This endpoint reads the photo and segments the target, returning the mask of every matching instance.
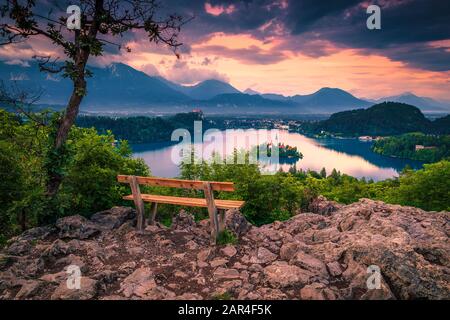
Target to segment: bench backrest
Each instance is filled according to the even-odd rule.
[[[145,185],[159,186],[177,188],[189,189],[204,190],[204,183],[209,183],[212,189],[212,190],[219,191],[231,192],[235,191],[234,184],[233,182],[216,182],[193,180],[186,180],[165,178],[153,177],[144,177],[136,176],[136,180],[138,184]],[[124,183],[129,183],[133,176],[125,175],[118,175],[118,181]]]

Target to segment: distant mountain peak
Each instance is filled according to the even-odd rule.
[[[260,95],[260,93],[259,92],[254,90],[250,88],[248,88],[242,93],[253,95]]]
[[[378,102],[389,101],[396,102],[405,103],[419,107],[423,111],[448,111],[450,103],[441,102],[431,98],[418,96],[411,92],[405,92],[397,95],[386,97],[381,98],[377,100]]]

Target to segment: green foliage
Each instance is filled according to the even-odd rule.
[[[400,179],[398,188],[389,189],[387,193],[386,200],[390,202],[418,207],[428,211],[432,210],[437,211],[443,210],[450,211],[450,161],[442,161],[432,164],[424,165],[424,169],[416,171],[409,170],[403,173]]]
[[[233,245],[237,244],[238,239],[236,237],[233,233],[228,230],[224,230],[223,232],[219,233],[217,239],[217,243],[218,245],[222,245],[233,244]]]
[[[228,292],[223,292],[225,293],[213,295],[211,298],[213,299],[211,300],[231,300],[233,299],[232,295]]]
[[[439,160],[450,157],[450,135],[437,136],[433,135],[428,135],[421,133],[411,133],[398,136],[384,138],[377,141],[373,144],[372,149],[375,152],[383,155],[418,160],[430,163],[439,161]],[[416,145],[422,145],[428,149],[416,150]]]
[[[116,141],[110,130],[99,135],[95,129],[72,127],[64,152],[65,159],[58,164],[64,179],[57,197],[50,203],[45,194],[47,175],[46,167],[51,163],[48,151],[52,142],[52,122],[46,114],[39,115],[48,126],[34,122],[21,120],[4,111],[0,111],[0,243],[24,229],[52,221],[62,216],[77,213],[87,216],[98,211],[117,205],[130,205],[122,200],[122,196],[130,193],[129,187],[116,181],[117,174],[150,175],[149,169],[142,160],[132,158],[127,141]],[[450,210],[450,162],[445,160],[429,165],[418,171],[404,169],[399,178],[376,182],[355,178],[333,170],[328,177],[325,169],[320,172],[298,170],[294,168],[287,173],[279,172],[273,175],[263,175],[257,164],[249,164],[249,154],[237,151],[222,163],[215,155],[212,162],[184,161],[181,165],[181,178],[193,180],[220,181],[233,181],[237,192],[214,192],[215,198],[242,200],[246,202],[242,212],[252,224],[258,225],[286,220],[300,211],[306,211],[312,199],[321,194],[329,199],[348,204],[364,197],[398,204],[415,206],[428,210]],[[204,197],[203,191],[143,186],[141,192],[192,197]],[[170,225],[173,213],[182,207],[160,205],[158,209],[158,220]],[[186,208],[199,219],[208,217],[206,210],[200,208]],[[227,233],[220,235],[220,243],[232,243],[236,240]],[[237,159],[244,159],[243,163],[237,163]]]
[[[448,161],[442,161],[418,171],[408,170],[401,173],[400,178],[390,179],[378,182],[364,179],[357,179],[334,170],[327,178],[325,172],[303,171],[293,170],[289,173],[279,172],[273,175],[263,175],[255,164],[219,164],[215,163],[181,164],[182,178],[216,181],[234,181],[236,186],[236,192],[231,193],[216,194],[222,198],[242,199],[246,202],[241,211],[252,224],[259,225],[280,221],[287,220],[298,212],[307,210],[311,200],[319,195],[323,195],[329,199],[346,204],[355,202],[362,198],[367,198],[385,201],[385,202],[416,206],[428,210],[449,210],[450,202],[448,190],[450,190]]]
[[[380,136],[394,135],[417,131],[424,132],[434,132],[433,123],[425,117],[419,109],[413,106],[407,104],[392,102],[385,102],[373,106],[367,109],[360,109],[335,113],[329,119],[315,123],[305,127],[305,130],[310,130],[311,133],[320,133],[323,131],[345,136],[359,136],[363,135]]]
[[[47,121],[48,127],[33,121],[20,121],[9,113],[0,110],[0,237],[7,238],[27,228],[50,222],[62,216],[77,213],[87,216],[101,210],[104,210],[116,205],[127,204],[121,197],[130,192],[129,187],[116,181],[117,174],[150,175],[149,169],[142,160],[131,158],[131,150],[126,141],[115,142],[114,136],[109,132],[99,136],[94,129],[72,128],[67,142],[61,156],[50,153],[54,121]],[[60,191],[53,200],[45,196],[45,187],[49,171],[56,169],[64,178]],[[36,117],[47,118],[47,115],[36,115]]]
[[[67,172],[61,188],[61,194],[70,196],[70,211],[84,215],[88,215],[98,211],[123,203],[122,196],[130,189],[126,185],[117,183],[117,174],[129,174],[145,176],[150,176],[149,170],[141,158],[136,160],[131,158],[131,150],[126,141],[120,141],[116,146],[114,137],[110,131],[103,135],[98,135],[95,129],[86,129],[74,128],[69,137],[68,145],[71,150],[70,163],[66,168]]]
[[[170,141],[171,135],[174,130],[178,128],[185,128],[193,133],[193,127],[194,121],[202,121],[202,114],[198,113],[183,113],[173,116],[164,118],[160,117],[151,118],[142,116],[117,118],[97,116],[79,116],[76,121],[77,126],[88,128],[96,128],[100,134],[106,134],[110,129],[117,139],[123,139],[127,140],[131,143],[146,143],[153,142]],[[205,129],[209,128],[206,122],[203,125]]]

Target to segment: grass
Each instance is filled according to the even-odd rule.
[[[236,236],[230,231],[229,230],[225,230],[218,235],[217,242],[218,245],[222,245],[233,244],[233,245],[237,244],[238,240]]]
[[[232,300],[233,298],[229,292],[225,292],[221,294],[217,294],[212,296],[212,300]]]

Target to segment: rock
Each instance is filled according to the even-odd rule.
[[[150,291],[157,286],[154,277],[153,273],[150,268],[142,267],[137,269],[130,275],[124,279],[120,285],[120,290],[124,296],[128,298],[134,295],[141,297],[145,296]]]
[[[199,246],[195,241],[191,240],[186,243],[186,247],[190,250],[197,250],[195,249],[199,248]]]
[[[79,215],[62,218],[57,220],[56,225],[59,231],[59,237],[64,238],[87,239],[97,235],[101,232],[100,228],[95,224],[87,219]]]
[[[43,251],[40,257],[40,262],[43,264],[52,263],[57,260],[55,259],[58,257],[64,255],[66,255],[73,251],[73,248],[67,243],[59,239],[57,239],[48,247]]]
[[[303,300],[335,300],[336,298],[333,292],[329,289],[327,289],[325,285],[320,283],[314,283],[310,285],[307,285],[300,290],[300,298]]]
[[[287,295],[282,292],[282,291],[278,289],[268,288],[259,288],[256,292],[257,295],[261,297],[259,298],[262,300],[282,300],[287,299]]]
[[[65,267],[72,265],[79,267],[82,272],[85,272],[86,270],[86,266],[82,258],[73,254],[71,254],[66,257],[61,258],[56,261],[55,264],[56,266],[60,266]]]
[[[233,290],[242,286],[242,281],[240,280],[232,280],[230,281],[226,281],[222,283],[221,287],[227,290],[225,291],[229,291]]]
[[[239,262],[236,262],[233,266],[234,269],[240,269],[244,270],[248,269],[248,266],[243,264]]]
[[[136,214],[135,210],[131,208],[127,207],[115,207],[95,214],[89,219],[98,225],[103,229],[109,230],[116,229],[123,225],[126,222],[135,218]]]
[[[343,206],[332,212],[301,213],[284,222],[277,222],[259,227],[249,227],[236,245],[210,246],[206,220],[198,224],[183,211],[172,229],[156,225],[154,229],[139,234],[129,219],[119,210],[112,219],[104,211],[91,221],[78,216],[65,218],[59,221],[59,226],[32,230],[10,240],[8,246],[0,251],[0,299],[193,299],[210,298],[219,293],[240,299],[449,299],[450,231],[448,226],[450,212],[428,212],[415,208],[362,199],[358,202]],[[80,265],[84,278],[83,290],[67,290],[67,266],[72,264]],[[370,270],[379,268],[380,287],[368,288],[367,279],[376,275]],[[242,221],[234,224],[238,233],[246,229],[242,217],[236,210],[233,218],[228,213],[228,220]]]
[[[213,268],[217,268],[216,267],[225,265],[229,262],[228,261],[227,259],[216,258],[218,259],[215,259],[210,262],[210,266]]]
[[[290,242],[283,245],[280,250],[280,256],[282,260],[288,261],[292,259],[297,251],[298,251],[298,244],[293,242]]]
[[[251,257],[250,262],[253,263],[267,264],[272,262],[276,260],[278,256],[267,249],[263,247],[259,247],[257,251],[257,252],[256,256]]]
[[[188,274],[185,273],[181,271],[175,271],[174,274],[174,276],[178,278],[182,278],[185,279],[189,277]]]
[[[51,296],[51,300],[87,300],[92,299],[96,296],[97,292],[97,281],[86,277],[81,277],[80,282],[80,289],[69,289],[66,281],[61,282],[59,286],[56,289]]]
[[[30,242],[31,241],[23,240],[19,240],[14,242],[8,247],[6,252],[11,255],[18,256],[29,254],[33,247]]]
[[[176,297],[174,300],[203,300],[203,297],[200,295],[196,293],[185,293],[181,295]]]
[[[320,195],[316,198],[310,203],[308,208],[310,212],[317,214],[328,216],[332,214],[334,212],[342,208],[342,205],[336,202],[327,200],[326,198]]]
[[[26,230],[26,231],[22,233],[18,239],[23,240],[29,241],[36,240],[41,240],[45,239],[56,231],[56,228],[53,226],[45,226],[41,227],[38,227]]]
[[[296,266],[286,264],[288,263],[275,262],[271,265],[267,266],[264,270],[264,274],[269,284],[276,288],[283,288],[291,286],[304,285],[308,282],[311,276],[311,273]]]
[[[154,225],[148,225],[147,227],[146,225],[145,231],[148,232],[153,233],[157,233],[162,231],[164,230],[159,227],[160,226]]]
[[[237,249],[232,245],[228,245],[221,249],[221,252],[228,257],[230,257],[230,258],[236,255],[237,253]]]
[[[43,283],[42,281],[30,280],[24,282],[21,288],[16,295],[15,298],[19,300],[28,299],[32,297],[37,294],[41,287],[42,287]]]
[[[18,257],[5,254],[0,254],[0,270],[4,270],[6,269],[18,261]]]
[[[231,269],[220,267],[215,270],[213,275],[215,279],[220,280],[234,279],[238,279],[240,278],[240,274],[238,270],[234,269]]]
[[[197,260],[200,262],[206,262],[211,257],[212,251],[211,249],[205,249],[198,252],[197,256]]]
[[[235,236],[240,237],[240,236],[245,234],[249,230],[251,226],[242,214],[238,211],[234,209],[230,210],[228,210],[225,215],[225,228],[235,234]]]
[[[291,263],[298,266],[302,268],[310,271],[313,273],[319,274],[321,277],[326,278],[328,274],[326,267],[326,265],[320,260],[311,255],[305,253],[299,250],[291,261]]]
[[[334,277],[339,276],[342,274],[342,269],[340,263],[336,261],[328,263],[327,262],[326,266],[330,275]]]
[[[247,269],[251,272],[261,272],[265,269],[259,264],[253,264]]]
[[[181,210],[178,215],[173,216],[172,224],[171,228],[174,230],[192,230],[195,226],[196,228],[196,223],[193,215],[188,213],[184,210]]]
[[[50,274],[46,274],[40,277],[39,279],[45,282],[56,283],[60,283],[62,280],[67,279],[67,274],[65,271],[61,271],[61,272]]]
[[[143,295],[139,294],[138,296],[146,299],[155,300],[174,300],[176,296],[175,293],[161,286],[157,286],[149,289],[145,291],[145,295]]]

